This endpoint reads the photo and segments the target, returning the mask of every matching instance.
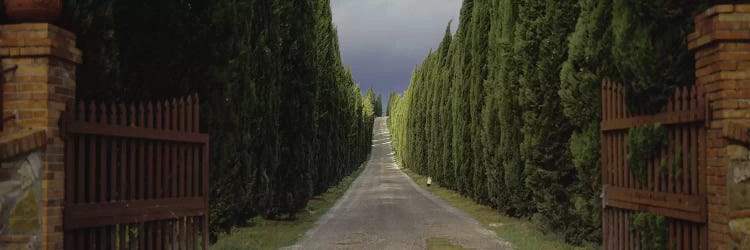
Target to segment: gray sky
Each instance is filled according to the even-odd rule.
[[[408,86],[412,71],[417,64],[421,63],[431,48],[436,48],[442,39],[446,26],[450,20],[454,19],[452,31],[455,32],[462,0],[332,0],[332,7],[334,23],[338,28],[340,47],[344,63],[350,65],[356,81],[360,83],[364,93],[371,86],[375,92],[383,95],[385,105],[391,91],[403,92]]]

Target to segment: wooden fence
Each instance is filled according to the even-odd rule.
[[[603,189],[602,197],[604,206],[602,220],[604,249],[640,249],[640,235],[631,229],[632,215],[637,212],[648,212],[669,217],[669,232],[668,245],[670,249],[706,249],[707,244],[706,161],[706,131],[705,127],[706,109],[703,89],[695,86],[680,88],[675,91],[674,97],[670,98],[663,112],[649,115],[629,111],[625,104],[626,94],[623,87],[617,84],[605,81],[602,87],[601,158],[602,165],[601,174]],[[655,156],[647,161],[647,181],[640,183],[635,177],[627,159],[628,146],[627,141],[629,128],[660,123],[666,129],[668,141]]]
[[[199,133],[199,104],[197,95],[177,100],[135,105],[86,103],[70,104],[63,116],[62,132],[65,142],[65,174],[64,239],[66,249],[208,249],[208,176],[209,166],[208,135]]]

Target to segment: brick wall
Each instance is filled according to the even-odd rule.
[[[76,66],[81,63],[81,53],[75,46],[75,35],[54,25],[41,23],[26,23],[0,26],[0,64],[4,70],[18,65],[18,69],[5,75],[5,82],[3,86],[3,118],[18,114],[15,118],[5,124],[4,133],[30,128],[45,130],[47,135],[46,146],[42,153],[41,189],[41,235],[42,249],[62,249],[62,209],[64,198],[63,143],[60,137],[59,122],[61,112],[65,110],[65,103],[75,99]]]
[[[695,32],[688,36],[689,48],[695,53],[696,83],[706,89],[709,111],[709,127],[707,131],[707,174],[706,178],[708,201],[708,227],[709,249],[735,249],[742,242],[736,242],[736,237],[730,237],[729,221],[737,219],[730,207],[735,207],[729,202],[743,202],[728,199],[727,190],[733,184],[726,179],[730,162],[736,162],[739,153],[744,152],[732,144],[733,140],[726,136],[725,129],[735,124],[750,122],[750,67],[750,5],[744,4],[731,5],[718,5],[708,9],[695,18]]]

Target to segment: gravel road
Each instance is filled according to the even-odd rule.
[[[316,227],[307,232],[301,241],[288,249],[427,249],[429,242],[448,242],[452,245],[470,249],[511,249],[510,244],[496,236],[494,232],[485,229],[475,220],[417,185],[395,165],[385,118],[376,118],[375,122],[372,155],[365,169],[334,207],[318,221]]]

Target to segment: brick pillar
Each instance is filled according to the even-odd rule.
[[[60,137],[59,120],[67,102],[75,99],[76,73],[76,66],[81,63],[81,52],[75,47],[76,39],[74,34],[53,25],[44,23],[24,23],[22,24],[0,25],[0,55],[2,68],[6,69],[18,66],[17,70],[6,73],[3,89],[3,118],[17,114],[14,119],[5,124],[5,132],[30,128],[46,130],[47,144],[42,153],[43,164],[41,174],[42,182],[41,207],[41,233],[42,249],[63,249],[62,207],[64,199],[63,142]]]
[[[730,235],[729,221],[738,216],[734,210],[741,201],[728,198],[727,191],[735,184],[726,177],[730,170],[728,166],[735,158],[732,152],[742,152],[732,147],[737,142],[727,137],[727,128],[750,121],[750,60],[750,5],[744,4],[715,5],[695,17],[695,32],[688,36],[689,49],[695,53],[696,83],[704,88],[707,94],[709,127],[707,133],[707,177],[709,249],[734,249],[740,245]]]

